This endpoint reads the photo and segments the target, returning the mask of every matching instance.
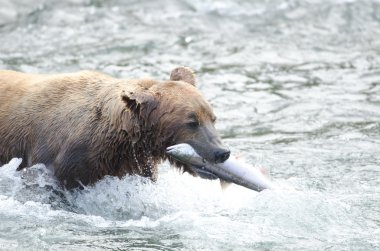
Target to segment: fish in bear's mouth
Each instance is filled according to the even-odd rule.
[[[166,152],[167,154],[178,161],[191,167],[193,171],[197,173],[201,178],[210,179],[218,179],[225,181],[234,183],[259,192],[265,189],[271,189],[275,188],[274,184],[265,176],[261,172],[261,171],[233,157],[229,157],[225,162],[214,164],[209,162],[203,158],[188,144],[183,143],[167,147]]]

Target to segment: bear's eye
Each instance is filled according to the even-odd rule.
[[[200,125],[201,124],[197,121],[190,121],[192,122],[189,122],[188,121],[187,126],[192,129],[197,129]]]

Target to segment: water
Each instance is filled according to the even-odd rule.
[[[132,78],[148,76],[167,80],[170,70],[179,65],[187,65],[196,70],[200,89],[212,104],[218,117],[218,130],[235,155],[243,156],[252,164],[266,168],[274,180],[281,184],[295,187],[297,191],[265,191],[260,194],[234,185],[223,192],[217,182],[203,180],[180,174],[165,163],[161,164],[158,182],[154,184],[139,177],[107,178],[84,191],[62,192],[45,172],[42,165],[33,166],[33,178],[25,179],[23,174],[15,171],[19,163],[16,158],[0,169],[0,250],[377,250],[380,246],[380,2],[352,0],[268,1],[189,1],[116,1],[82,0],[52,1],[0,0],[0,68],[24,71],[53,73],[92,69],[119,77]]]

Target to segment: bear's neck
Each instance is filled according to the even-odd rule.
[[[158,127],[157,123],[153,123],[149,125],[144,120],[132,118],[134,122],[139,121],[137,129],[138,133],[138,137],[132,132],[125,130],[125,123],[130,122],[125,120],[125,111],[126,107],[118,100],[118,96],[110,99],[103,106],[104,121],[100,124],[105,127],[98,128],[98,135],[103,138],[98,143],[104,145],[98,148],[107,150],[103,153],[98,152],[98,159],[104,169],[108,170],[106,174],[121,177],[127,174],[132,175],[138,175],[155,179],[157,175],[157,167],[160,162],[165,159],[165,150],[168,145],[166,143],[167,140],[163,137],[163,133]],[[111,95],[119,95],[115,93]]]
[[[142,130],[140,138],[136,142],[132,142],[129,135],[124,131],[120,129],[110,128],[108,135],[115,135],[112,137],[105,138],[105,144],[108,145],[107,149],[108,149],[107,153],[100,154],[99,164],[101,162],[109,171],[109,175],[121,177],[125,175],[137,175],[151,178],[152,180],[156,180],[158,168],[158,164],[165,159],[165,146],[164,142],[158,142],[159,135],[154,134],[154,128],[150,128],[149,130]]]

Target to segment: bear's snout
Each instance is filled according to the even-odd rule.
[[[214,158],[215,163],[222,163],[226,161],[230,156],[230,150],[226,149],[219,149],[215,151],[214,156],[215,160]]]

